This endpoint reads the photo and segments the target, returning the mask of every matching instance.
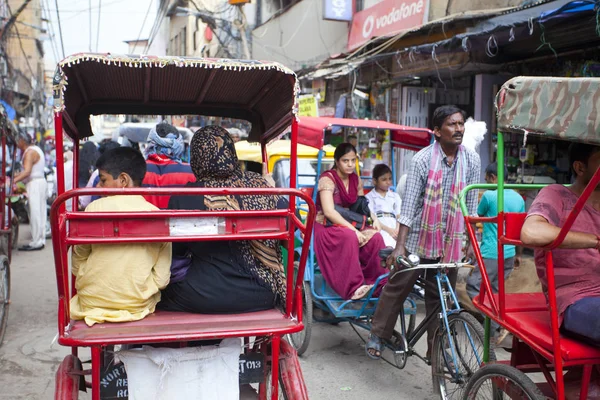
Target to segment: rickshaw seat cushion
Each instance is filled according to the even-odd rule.
[[[521,231],[523,225],[527,216],[527,213],[505,213],[505,236],[507,239],[516,240],[520,241]]]
[[[553,347],[551,323],[551,315],[549,311],[529,311],[525,312],[507,312],[505,315],[505,325],[508,329],[526,342],[532,342],[541,346],[549,352],[553,353]],[[600,348],[594,347],[574,339],[561,335],[561,355],[566,362],[578,361],[579,360],[588,362],[594,359],[593,363],[600,363]]]
[[[280,311],[276,309],[240,314],[199,314],[180,312],[157,311],[141,320],[132,322],[113,323],[107,322],[95,325],[91,327],[87,326],[84,321],[72,321],[69,329],[59,338],[59,342],[64,345],[125,344],[163,342],[177,342],[232,337],[260,336],[271,333],[280,334],[295,332],[301,330],[302,326],[297,320],[286,316]]]
[[[505,311],[509,312],[546,311],[548,309],[545,295],[541,292],[535,292],[533,293],[507,293],[504,297]],[[491,304],[487,295],[484,300],[483,306],[488,309],[491,309]],[[499,303],[499,294],[493,294],[497,306]],[[479,296],[474,299],[474,304],[479,304],[480,298]]]

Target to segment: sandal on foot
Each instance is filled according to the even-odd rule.
[[[355,291],[353,297],[352,295],[351,300],[359,300],[363,298],[368,295],[371,289],[374,285],[362,285]]]
[[[382,345],[382,340],[377,336],[371,333],[368,338],[367,342],[365,345],[365,351],[368,357],[374,360],[378,360],[381,359]]]

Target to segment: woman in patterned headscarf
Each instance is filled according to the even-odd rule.
[[[285,303],[286,287],[281,251],[277,240],[253,240],[249,241],[205,241],[173,244],[174,257],[188,254],[191,258],[191,263],[183,280],[170,284],[162,295],[162,300],[158,307],[164,310],[203,313],[235,313],[265,310]],[[209,126],[199,130],[194,134],[191,144],[191,166],[197,181],[186,187],[227,188],[264,188],[270,186],[259,174],[241,171],[232,139],[226,130],[217,126]],[[199,210],[270,210],[285,206],[285,201],[278,196],[254,195],[230,196],[226,195],[210,196],[172,196],[169,202],[169,209]]]

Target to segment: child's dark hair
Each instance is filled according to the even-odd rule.
[[[117,148],[105,151],[99,158],[96,163],[96,168],[106,172],[112,176],[115,180],[121,173],[127,173],[131,178],[135,187],[141,187],[146,171],[146,163],[141,153],[131,148],[124,147]]]
[[[372,172],[372,176],[374,180],[376,180],[388,173],[392,174],[390,167],[385,164],[378,164],[373,168]]]

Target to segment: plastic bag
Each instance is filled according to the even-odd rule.
[[[122,351],[115,354],[116,362],[122,361],[127,372],[128,382],[128,394],[130,400],[175,400],[184,399],[207,400],[217,399],[224,400],[239,400],[239,358],[241,351],[241,338],[232,338],[223,340],[219,346],[192,347],[177,349],[144,346],[140,349]]]

